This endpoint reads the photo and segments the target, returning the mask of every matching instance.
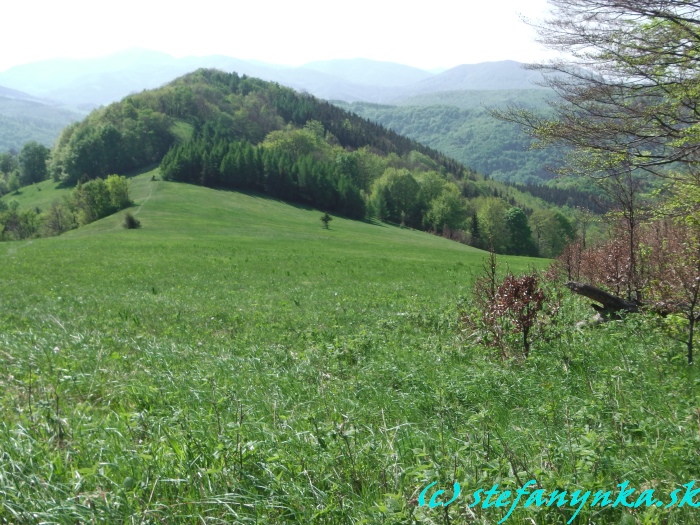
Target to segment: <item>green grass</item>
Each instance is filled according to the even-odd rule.
[[[150,172],[132,178],[133,209],[143,229],[123,230],[121,213],[58,237],[0,244],[0,414],[0,523],[496,523],[508,509],[468,510],[463,499],[444,511],[414,505],[421,488],[432,481],[460,481],[466,491],[535,478],[546,488],[611,488],[626,478],[633,486],[654,485],[665,495],[698,473],[698,380],[695,370],[684,367],[682,346],[671,344],[637,318],[586,332],[564,328],[554,340],[535,342],[531,359],[504,363],[460,330],[458,311],[484,253],[422,232],[334,217],[329,230],[322,229],[321,213],[256,196],[152,180]],[[581,511],[579,523],[699,523],[693,509],[619,509]],[[517,509],[508,522],[565,523],[572,511]],[[515,272],[542,261],[503,257]],[[581,305],[569,302],[566,324],[583,315]]]
[[[2,196],[0,199],[8,204],[15,200],[19,205],[20,209],[31,208],[38,208],[43,211],[47,209],[53,201],[69,196],[73,187],[66,187],[61,184],[50,180],[47,180],[42,182],[23,187],[16,191]]]

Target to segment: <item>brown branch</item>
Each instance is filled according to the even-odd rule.
[[[589,284],[570,281],[565,284],[572,292],[586,297],[602,304],[604,306],[592,305],[595,310],[604,315],[615,315],[622,310],[629,313],[635,313],[639,312],[639,306],[635,303],[613,295]]]

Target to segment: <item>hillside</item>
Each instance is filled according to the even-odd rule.
[[[75,112],[60,108],[57,102],[39,98],[23,92],[0,86],[0,153],[11,150],[19,151],[26,142],[35,141],[48,146],[52,146],[63,128],[72,122],[78,120],[84,116]]]
[[[510,107],[520,107],[547,111],[546,101],[551,95],[545,90],[504,90],[478,90],[456,91],[418,95],[402,99],[395,105],[379,105],[356,102],[351,104],[335,102],[341,107],[437,150],[455,159],[478,172],[500,181],[514,183],[543,183],[554,176],[547,168],[560,165],[563,157],[562,152],[550,149],[544,150],[532,150],[530,139],[514,124],[503,122],[492,117],[489,113],[489,109],[504,109]]]
[[[558,255],[575,233],[572,210],[555,207],[586,205],[577,194],[532,192],[553,202],[534,197],[524,188],[508,188],[496,181],[486,180],[451,158],[384,127],[311,96],[261,80],[213,70],[198,70],[155,90],[140,92],[96,111],[65,129],[48,159],[48,176],[67,187],[97,179],[59,206],[0,210],[0,221],[5,223],[0,239],[13,240],[59,234],[122,208],[124,183],[110,176],[159,165],[164,180],[192,183],[214,188],[255,192],[359,220],[376,219],[442,235],[477,248],[492,248],[499,254],[552,257]],[[20,158],[5,154],[0,169],[0,193],[17,194],[17,187],[46,179],[47,172],[21,167]],[[104,198],[88,197],[84,192],[104,194]]]
[[[556,256],[573,234],[571,220],[543,203],[517,190],[507,190],[486,182],[452,158],[331,104],[272,83],[213,70],[198,70],[158,89],[139,93],[90,114],[85,120],[64,130],[49,160],[49,171],[53,179],[69,185],[159,163],[165,180],[195,183],[210,187],[261,192],[275,197],[358,219],[376,217],[385,221],[450,236],[478,247],[492,246],[500,254]],[[561,224],[545,236],[550,240],[536,243],[527,217],[538,209],[548,216],[547,224]]]
[[[623,479],[637,489],[650,479],[662,500],[697,472],[695,414],[697,371],[674,358],[679,346],[632,319],[585,331],[567,329],[585,310],[568,300],[555,338],[538,339],[528,360],[504,361],[464,331],[459,319],[485,253],[425,233],[334,217],[329,230],[322,229],[319,212],[261,196],[162,181],[157,170],[132,177],[133,213],[142,221],[142,230],[123,230],[120,213],[58,237],[0,244],[3,278],[0,282],[0,413],[4,414],[0,435],[0,523],[238,522],[270,525],[283,522],[332,524],[353,521],[375,523],[471,522],[461,503],[440,510],[418,505],[417,495],[434,480],[450,490],[455,479],[463,485],[460,502],[470,503],[477,487],[518,488],[512,462],[545,491],[613,489]],[[624,523],[632,511],[621,506],[602,508],[589,503],[578,508],[579,519],[603,524]],[[576,507],[519,506],[509,518],[516,522],[537,519],[568,520]],[[670,523],[698,524],[697,511],[686,507],[632,509],[645,517],[660,515]],[[508,508],[491,507],[477,510],[491,523],[503,519]],[[512,271],[520,272],[537,259],[503,258]]]

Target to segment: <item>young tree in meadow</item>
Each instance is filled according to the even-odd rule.
[[[47,176],[47,162],[50,152],[48,148],[34,141],[27,143],[23,146],[18,158],[20,178],[20,184],[23,186],[46,180]]]
[[[327,213],[325,213],[320,219],[323,224],[323,228],[325,229],[329,229],[329,223],[334,219]]]
[[[546,298],[544,291],[540,288],[538,279],[536,275],[528,275],[517,277],[509,273],[497,289],[492,306],[495,316],[506,317],[510,321],[514,333],[520,334],[524,357],[529,357],[531,345],[531,332],[538,320],[538,316],[543,309]]]
[[[114,211],[120,210],[130,206],[132,202],[129,196],[129,181],[124,176],[114,175],[109,175],[105,181],[110,200],[110,204]]]

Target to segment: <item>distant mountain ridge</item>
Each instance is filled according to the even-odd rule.
[[[541,74],[533,71],[524,69],[522,63],[507,60],[496,62],[487,62],[476,64],[468,64],[457,66],[437,75],[425,79],[414,86],[408,88],[412,95],[453,91],[480,90],[509,90],[538,89],[537,83],[541,78]]]
[[[341,78],[352,83],[385,87],[400,87],[417,83],[433,77],[433,73],[413,67],[390,62],[383,62],[359,58],[355,59],[335,60],[312,62],[304,65],[303,68],[314,70]]]
[[[60,101],[70,107],[86,110],[118,100],[131,93],[160,86],[184,74],[200,68],[214,68],[271,81],[330,100],[394,103],[404,97],[434,92],[480,89],[533,89],[534,73],[521,68],[521,64],[512,61],[494,62],[458,66],[436,74],[431,72],[400,64],[363,59],[336,60],[312,62],[299,67],[284,67],[217,55],[177,58],[161,52],[138,49],[130,49],[104,57],[87,59],[53,59],[16,66],[0,73],[0,85],[36,96]]]
[[[45,104],[50,104],[54,105],[61,104],[57,102],[39,98],[24,92],[2,86],[0,85],[0,98],[19,100],[35,102]]]

